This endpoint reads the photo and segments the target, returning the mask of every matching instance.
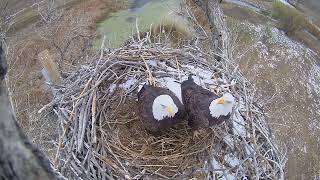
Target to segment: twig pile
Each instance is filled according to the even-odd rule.
[[[264,113],[254,101],[252,88],[230,61],[224,60],[219,62],[214,59],[214,55],[206,53],[196,46],[185,46],[179,49],[170,48],[160,43],[151,43],[147,37],[124,47],[110,52],[103,52],[98,60],[89,65],[83,66],[67,78],[62,86],[56,87],[60,95],[54,99],[55,111],[61,123],[60,139],[54,164],[63,174],[75,176],[85,179],[122,179],[189,178],[193,177],[214,179],[218,177],[233,178],[249,177],[279,179],[284,176],[285,155],[279,150],[266,124],[266,118]],[[145,131],[136,112],[136,95],[139,87],[152,75],[160,87],[161,85],[157,80],[166,77],[172,78],[180,82],[191,73],[197,75],[190,66],[212,72],[212,83],[204,82],[203,86],[220,94],[227,91],[232,93],[237,98],[237,104],[229,121],[213,127],[203,130],[198,138],[193,137],[193,132],[185,121],[164,132],[160,136],[154,137]]]

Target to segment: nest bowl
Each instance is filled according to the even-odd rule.
[[[65,176],[87,179],[189,179],[242,178],[249,177],[278,179],[284,176],[283,167],[284,169],[285,155],[280,150],[267,125],[267,118],[263,110],[253,98],[253,88],[237,69],[229,60],[217,61],[212,54],[204,52],[199,47],[192,45],[181,48],[172,48],[160,43],[152,43],[148,38],[144,38],[139,41],[130,43],[124,47],[110,51],[104,51],[90,64],[81,66],[78,70],[70,74],[64,81],[63,85],[55,87],[58,92],[53,102],[55,106],[54,111],[58,116],[61,126],[60,135],[54,164]],[[157,136],[150,135],[144,128],[137,113],[137,93],[144,83],[152,81],[158,86],[167,87],[179,96],[179,85],[190,73],[198,78],[195,82],[218,94],[230,91],[236,98],[236,105],[229,121],[223,122],[222,124],[201,130],[197,137],[193,136],[194,131],[187,125],[187,119]]]

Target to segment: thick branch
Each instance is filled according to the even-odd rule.
[[[41,179],[45,180],[50,179],[58,179],[51,167],[49,162],[39,150],[33,146],[27,138],[21,131],[18,125],[14,114],[13,113],[11,104],[7,95],[7,90],[4,79],[7,69],[6,60],[5,62],[4,53],[0,44],[0,180],[4,180],[8,179],[12,180],[19,179],[30,180]]]
[[[230,49],[230,38],[229,34],[225,20],[225,17],[222,10],[221,9],[218,0],[194,0],[195,3],[205,12],[210,24],[210,28],[212,33],[212,36],[213,48],[217,54],[221,55],[221,57],[216,57],[219,59],[217,60],[220,60],[222,56],[224,58],[232,59],[232,57]]]

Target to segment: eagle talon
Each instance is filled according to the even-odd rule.
[[[201,139],[201,135],[203,132],[203,130],[201,129],[197,130],[196,129],[193,133],[193,138],[194,140],[198,140]]]

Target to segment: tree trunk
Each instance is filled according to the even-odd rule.
[[[194,0],[195,3],[205,12],[208,19],[212,35],[212,43],[213,49],[217,55],[217,57],[216,55],[217,60],[221,60],[221,58],[232,59],[232,56],[230,50],[230,36],[226,25],[225,18],[223,12],[220,7],[218,0]]]
[[[21,180],[37,180],[58,179],[58,177],[52,169],[49,161],[38,149],[33,146],[27,138],[22,132],[17,123],[14,113],[13,113],[11,104],[7,95],[7,90],[4,78],[7,70],[6,60],[0,43],[0,180]]]

